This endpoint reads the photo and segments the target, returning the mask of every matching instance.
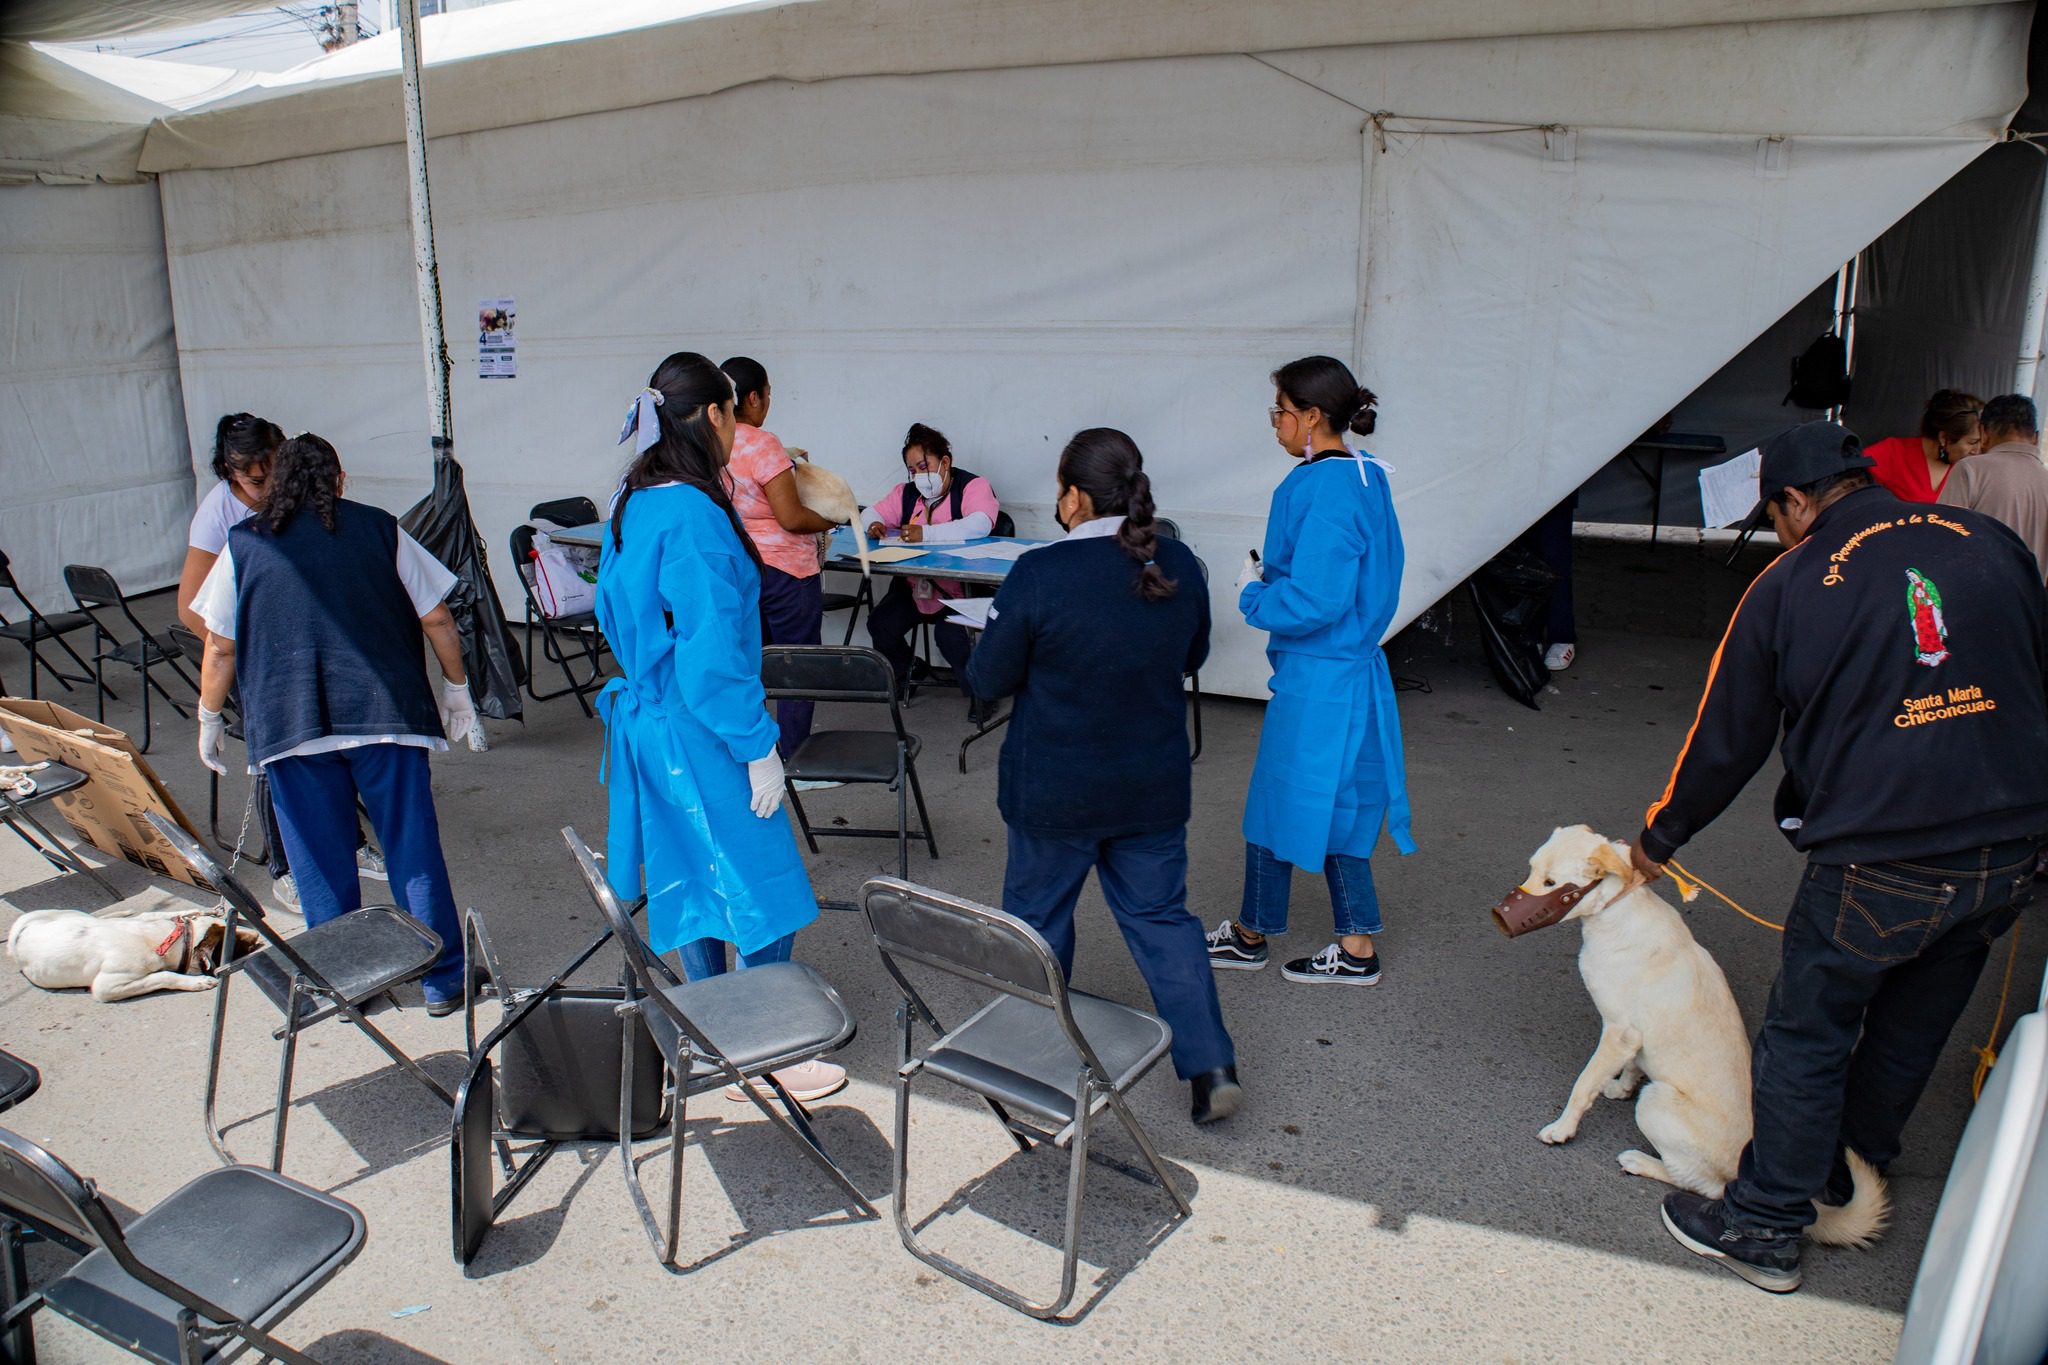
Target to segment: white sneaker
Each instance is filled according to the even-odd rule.
[[[356,862],[360,876],[387,882],[391,879],[384,857],[376,850],[365,843],[357,848]]]
[[[848,1084],[845,1068],[831,1063],[813,1060],[772,1073],[782,1085],[798,1102],[807,1103],[836,1093]],[[773,1087],[764,1079],[756,1078],[750,1084],[762,1099],[772,1102],[778,1098]],[[725,1091],[727,1099],[743,1102],[746,1097],[738,1086],[728,1086]]]
[[[274,881],[273,890],[274,897],[282,907],[294,914],[300,913],[300,901],[293,874],[289,872]]]
[[[1566,642],[1552,645],[1544,655],[1544,665],[1549,672],[1560,672],[1570,668],[1576,656],[1575,644]]]

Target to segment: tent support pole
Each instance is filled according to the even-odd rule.
[[[448,365],[430,203],[422,99],[418,0],[392,0],[399,32],[412,241],[430,398],[430,433],[439,443],[452,439]]]
[[[2043,355],[2044,321],[2048,321],[2048,174],[2044,174],[2037,214],[2036,232],[2013,389],[2014,393],[2033,397]]]

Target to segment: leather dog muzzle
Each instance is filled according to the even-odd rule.
[[[1513,938],[1561,922],[1593,887],[1574,884],[1566,884],[1540,896],[1517,887],[1491,909],[1492,916],[1497,926],[1506,937]]]

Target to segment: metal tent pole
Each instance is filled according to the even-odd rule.
[[[430,202],[421,88],[420,18],[418,0],[392,0],[399,30],[412,241],[430,398],[430,429],[438,450],[451,439],[448,356],[446,350]]]
[[[2012,392],[2032,397],[2035,393],[2038,374],[2043,358],[2044,320],[2048,320],[2048,174],[2044,174],[2042,191],[2037,208],[2037,223],[2013,388]]]

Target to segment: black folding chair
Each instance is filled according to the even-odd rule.
[[[908,804],[915,799],[920,825],[916,832],[927,844],[931,858],[939,857],[914,764],[921,741],[904,730],[891,667],[877,650],[856,647],[772,645],[762,650],[762,676],[767,698],[884,705],[888,708],[892,730],[815,730],[785,763],[788,797],[811,852],[818,853],[817,836],[891,838],[898,842],[900,875],[908,876]],[[793,784],[799,780],[886,784],[897,794],[898,820],[895,828],[813,827]]]
[[[571,987],[567,981],[614,936],[608,926],[539,988],[520,989],[506,984],[480,914],[472,910],[465,917],[466,959],[487,964],[502,1006],[499,1023],[478,1041],[474,991],[465,992],[465,1021],[470,1067],[456,1093],[450,1146],[454,1258],[469,1265],[493,1223],[563,1142],[617,1141],[622,1069],[611,1064],[625,1049],[630,1028],[634,1096],[631,1135],[635,1141],[657,1136],[668,1121],[662,1058],[644,1024],[629,1020],[624,986]],[[494,1189],[493,1147],[505,1184]]]
[[[31,1097],[40,1088],[41,1076],[36,1067],[10,1053],[0,1050],[0,1113]]]
[[[63,637],[69,633],[92,627],[92,619],[82,612],[62,613],[54,617],[45,615],[25,596],[11,570],[8,556],[0,551],[0,586],[12,594],[19,606],[20,620],[10,620],[6,614],[0,612],[0,638],[16,640],[28,651],[30,672],[29,697],[39,698],[38,670],[48,670],[67,692],[72,691],[71,682],[93,682],[93,669]],[[67,674],[41,657],[38,646],[53,640],[81,670],[77,675]]]
[[[165,1365],[212,1365],[256,1351],[264,1358],[304,1365],[317,1363],[270,1335],[275,1327],[356,1258],[366,1235],[365,1221],[356,1207],[259,1167],[237,1166],[206,1172],[123,1227],[94,1186],[38,1144],[0,1128],[0,1235],[5,1241],[5,1287],[0,1339],[10,1361],[33,1363],[32,1315],[46,1307],[132,1354]],[[82,1259],[40,1290],[28,1292],[22,1244],[33,1235],[84,1253]]]
[[[35,792],[24,798],[16,797],[6,785],[0,783],[0,823],[4,823],[60,873],[79,872],[91,878],[112,899],[118,901],[123,896],[102,874],[44,826],[30,808],[82,787],[89,781],[87,774],[61,763],[50,762],[29,774],[36,784]]]
[[[1057,960],[1042,935],[1014,916],[897,879],[872,877],[862,888],[862,902],[879,952],[902,997],[897,1013],[901,1044],[895,1117],[894,1198],[898,1236],[914,1257],[1034,1318],[1053,1318],[1065,1308],[1074,1290],[1086,1170],[1091,1159],[1166,1191],[1184,1219],[1192,1213],[1124,1096],[1170,1048],[1171,1029],[1155,1014],[1069,989]],[[1070,1149],[1061,1289],[1056,1298],[1038,1303],[920,1244],[907,1205],[911,1089],[921,1072],[951,1082],[982,1097],[1022,1152],[1037,1144]],[[942,1025],[905,973],[906,963],[928,968],[998,992],[993,999],[951,1031]],[[1090,1151],[1092,1125],[1103,1109],[1113,1110],[1151,1169],[1144,1171]],[[921,1050],[913,1045],[913,1017],[932,1031],[936,1040]],[[1049,1126],[1041,1127],[1014,1116],[1021,1111]]]
[[[1199,669],[1188,672],[1187,679],[1190,684],[1190,704],[1192,731],[1191,761],[1199,758],[1203,745],[1203,733]],[[1183,537],[1178,523],[1168,518],[1155,518],[1156,535],[1182,542]],[[1205,561],[1196,555],[1196,561],[1201,573],[1204,593],[1208,592],[1209,572]]]
[[[228,907],[210,1042],[204,1108],[207,1137],[224,1162],[235,1162],[218,1123],[216,1109],[230,987],[236,974],[242,974],[281,1012],[284,1022],[272,1031],[281,1044],[270,1168],[281,1170],[289,1111],[298,1035],[337,1015],[362,1032],[407,1073],[451,1108],[455,1098],[364,1016],[359,1006],[398,985],[423,978],[440,956],[442,944],[436,935],[397,907],[366,907],[309,927],[288,940],[273,928],[261,903],[194,838],[156,812],[145,818],[198,875],[220,891]],[[238,955],[238,929],[246,922],[268,945],[246,956]]]
[[[511,531],[510,546],[525,598],[525,650],[529,665],[526,683],[530,697],[539,702],[573,694],[587,717],[595,715],[587,698],[602,687],[602,655],[606,648],[594,612],[576,612],[550,618],[542,609],[535,580],[534,527],[524,523]],[[566,680],[565,688],[542,692],[535,679],[541,657],[560,666]],[[533,652],[536,626],[541,634],[541,655]]]
[[[688,1097],[732,1084],[848,1197],[849,1208],[873,1219],[879,1214],[827,1152],[812,1126],[808,1112],[773,1073],[838,1051],[855,1036],[856,1022],[836,990],[808,965],[786,962],[744,969],[690,983],[681,982],[641,937],[590,850],[571,827],[562,831],[593,898],[625,953],[625,1009],[636,1011],[654,1040],[665,1067],[669,1118],[668,1226],[664,1232],[640,1180],[632,1149],[637,1078],[631,1051],[622,1047],[618,1123],[620,1156],[628,1190],[663,1267],[674,1272],[680,1228],[684,1132]],[[765,1079],[786,1111],[779,1114],[752,1082]]]
[[[104,568],[75,564],[64,567],[65,581],[81,611],[90,619],[94,631],[95,655],[93,664],[94,682],[99,691],[97,718],[105,721],[104,666],[109,660],[138,670],[143,684],[143,732],[137,749],[147,753],[152,736],[149,692],[154,689],[181,716],[190,716],[150,670],[152,664],[169,667],[197,696],[199,685],[180,668],[178,647],[166,637],[153,636],[136,616],[113,576]],[[104,615],[118,610],[137,638],[124,644],[118,632],[109,628]]]

